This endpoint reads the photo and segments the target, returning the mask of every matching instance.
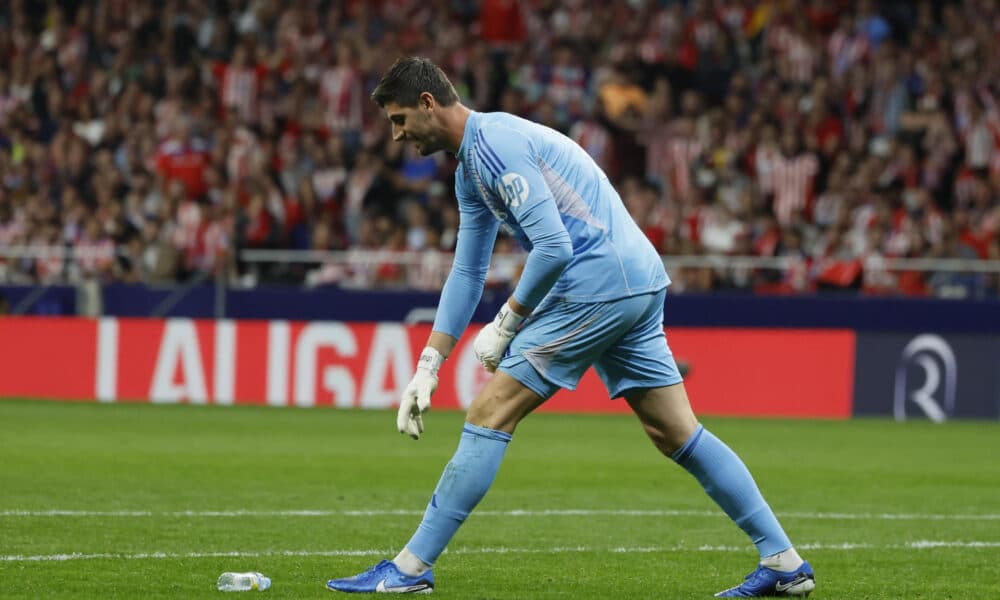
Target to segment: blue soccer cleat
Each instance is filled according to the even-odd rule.
[[[789,572],[778,571],[759,564],[756,570],[745,577],[745,581],[737,586],[715,594],[716,597],[757,597],[780,596],[807,596],[815,589],[815,579],[813,571],[809,563],[804,561],[798,568]]]
[[[369,569],[353,577],[329,580],[326,585],[329,590],[351,593],[414,593],[427,594],[433,592],[434,586],[433,572],[429,570],[420,576],[410,576],[401,572],[394,563],[388,560],[384,560]]]

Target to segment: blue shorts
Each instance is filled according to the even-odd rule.
[[[663,328],[664,289],[656,292],[606,302],[584,303],[560,302],[544,305],[523,322],[521,329],[513,339],[498,368],[547,400],[560,388],[573,390],[586,370],[592,365],[607,389],[611,398],[622,396],[628,389],[660,387],[677,384],[682,380],[666,340]]]

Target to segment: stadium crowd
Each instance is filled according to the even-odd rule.
[[[672,268],[676,291],[732,288],[779,292],[837,289],[966,297],[997,293],[997,276],[889,270],[893,257],[1000,259],[1000,9],[996,0],[957,1],[725,0],[594,2],[583,0],[11,0],[0,4],[0,253],[0,281],[17,282],[72,280],[170,281],[219,272],[248,284],[263,277],[318,284],[438,287],[444,277],[459,222],[453,191],[453,156],[422,157],[390,139],[388,122],[367,96],[379,76],[399,55],[426,55],[447,70],[465,103],[480,111],[504,110],[548,124],[576,139],[615,181],[631,214],[665,255],[754,255],[787,259],[784,269]],[[345,250],[350,260],[319,264],[246,264],[237,254],[243,248]],[[490,275],[498,286],[517,276],[519,250],[502,238],[496,252],[513,256]],[[78,255],[70,261],[63,253],[12,255],[11,248],[70,247]],[[417,267],[377,260],[385,252],[411,252]]]

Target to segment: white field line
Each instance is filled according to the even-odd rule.
[[[0,517],[182,517],[208,518],[251,517],[338,517],[422,516],[424,510],[388,509],[364,510],[274,510],[162,511],[102,511],[80,510],[30,510],[8,509],[0,511]],[[653,510],[550,509],[546,510],[475,510],[474,515],[482,517],[553,517],[562,516],[661,517],[725,517],[719,510]],[[1000,521],[1000,514],[893,513],[790,512],[778,512],[778,517],[816,520],[955,521]]]
[[[287,550],[235,551],[172,553],[164,552],[132,553],[71,553],[44,555],[0,555],[0,562],[53,562],[102,559],[133,560],[155,559],[244,558],[275,557],[339,557],[388,556],[396,553],[392,549],[369,549],[351,550],[336,550],[299,551]],[[698,546],[652,546],[599,548],[584,546],[537,548],[491,547],[445,550],[449,554],[461,555],[502,554],[554,554],[604,552],[633,554],[640,553],[704,552],[752,552],[751,546],[702,545]],[[1000,541],[959,541],[919,540],[905,543],[883,545],[860,543],[823,544],[819,543],[799,545],[799,549],[812,551],[865,550],[919,550],[941,548],[956,548],[971,549],[1000,548]]]

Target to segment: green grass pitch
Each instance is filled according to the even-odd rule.
[[[462,420],[460,413],[432,412],[425,418],[426,436],[417,443],[394,432],[395,415],[388,412],[175,406],[78,404],[11,400],[0,402],[0,598],[223,598],[213,585],[221,571],[260,570],[275,580],[263,598],[332,598],[323,585],[328,578],[352,574],[401,548],[413,530],[441,471],[456,446]],[[516,434],[493,488],[436,566],[437,597],[450,598],[704,598],[739,581],[757,562],[752,546],[702,492],[692,477],[656,453],[633,417],[538,414],[526,420]],[[1000,423],[896,423],[883,420],[809,421],[706,418],[704,423],[742,455],[792,538],[816,569],[818,587],[811,598],[1000,598]]]

